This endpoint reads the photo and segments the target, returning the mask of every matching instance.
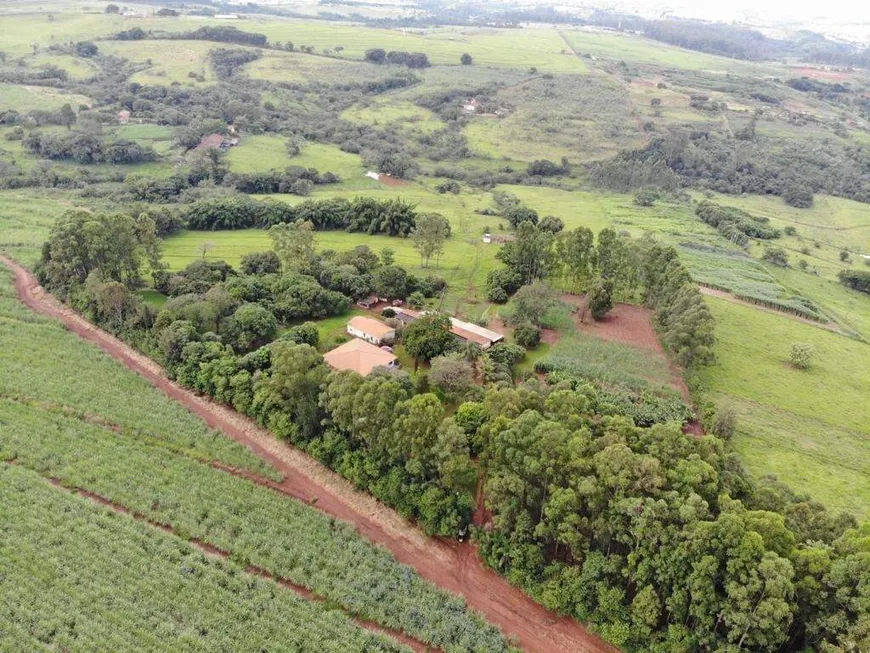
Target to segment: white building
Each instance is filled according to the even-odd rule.
[[[375,319],[363,316],[354,316],[347,324],[347,333],[351,335],[376,345],[380,345],[385,342],[393,342],[396,336],[395,329]]]

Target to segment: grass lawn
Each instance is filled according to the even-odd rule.
[[[717,321],[717,364],[698,373],[702,386],[718,404],[731,404],[739,414],[738,431],[732,442],[750,471],[757,475],[772,473],[796,489],[807,493],[834,509],[848,509],[863,519],[870,515],[870,405],[867,401],[867,389],[870,382],[870,345],[782,316],[712,298],[706,298]],[[795,342],[811,343],[817,351],[812,367],[805,371],[796,370],[788,362],[790,347]]]

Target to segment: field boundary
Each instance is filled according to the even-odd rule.
[[[577,621],[548,611],[495,572],[485,567],[472,544],[447,541],[429,537],[371,496],[365,494],[306,454],[277,439],[269,432],[229,408],[206,399],[168,379],[157,363],[91,323],[44,290],[30,271],[1,253],[0,260],[15,274],[15,285],[20,301],[33,310],[57,319],[78,336],[96,344],[108,354],[197,415],[210,427],[223,432],[264,458],[285,476],[281,491],[351,525],[368,540],[385,546],[399,562],[413,567],[420,575],[442,589],[463,596],[468,605],[520,643],[524,650],[534,653],[570,652],[575,653],[614,653],[616,649],[588,631]]]

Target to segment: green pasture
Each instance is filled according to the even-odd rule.
[[[273,135],[243,135],[239,145],[230,149],[227,158],[233,172],[246,173],[264,172],[274,169],[282,170],[290,166],[299,166],[316,169],[321,173],[332,172],[340,176],[344,182],[364,186],[378,187],[378,182],[365,177],[366,169],[359,156],[341,151],[337,146],[318,143],[307,143],[300,154],[292,157],[287,153],[286,146],[288,139]]]
[[[92,106],[93,102],[90,98],[79,94],[70,93],[63,90],[49,87],[17,85],[0,83],[0,110],[14,109],[20,112],[25,112],[33,110],[53,110],[61,108],[65,104],[70,104],[76,111],[80,105]]]
[[[263,79],[276,83],[321,84],[325,83],[342,84],[378,81],[406,70],[404,67],[388,65],[380,66],[364,62],[292,52],[263,50],[261,58],[246,65],[244,70],[247,75],[256,79]]]
[[[445,127],[445,123],[438,118],[433,112],[409,102],[388,96],[358,103],[341,113],[341,118],[349,121],[373,125],[397,125],[416,131],[429,132]]]
[[[595,57],[620,61],[636,65],[653,65],[661,67],[691,70],[701,70],[738,72],[742,74],[759,73],[765,70],[762,65],[739,61],[684,49],[630,34],[612,33],[567,29],[560,32],[578,55],[589,54]]]
[[[847,509],[864,518],[870,514],[870,404],[866,401],[870,378],[870,345],[831,332],[791,318],[708,297],[707,301],[717,321],[717,364],[699,371],[698,377],[704,389],[717,404],[733,405],[739,416],[738,431],[732,443],[754,475],[774,474],[797,490],[808,493],[833,509]],[[796,342],[812,344],[816,349],[813,366],[804,372],[793,368],[788,361],[791,345]]]
[[[425,53],[433,64],[458,64],[462,53],[470,53],[477,64],[528,69],[532,67],[551,72],[585,72],[589,69],[586,63],[566,52],[567,47],[556,30],[548,28],[499,29],[470,27],[430,28],[423,30],[407,28],[387,29],[369,28],[331,22],[270,19],[257,18],[246,23],[246,29],[266,34],[271,42],[291,42],[298,48],[303,45],[314,47],[317,54],[328,50],[341,57],[361,59],[367,49],[403,50]],[[334,52],[337,47],[343,48],[339,53]]]
[[[143,65],[144,69],[134,74],[128,81],[154,85],[167,85],[177,82],[183,85],[199,85],[200,83],[189,74],[203,76],[206,83],[214,82],[216,78],[208,62],[208,52],[216,48],[219,44],[203,41],[163,40],[144,40],[142,41],[103,41],[98,44],[102,52],[127,59],[132,62]]]
[[[50,228],[56,219],[66,210],[72,208],[71,204],[65,200],[44,198],[31,191],[25,190],[0,190],[0,251],[5,252],[24,264],[31,265],[39,259],[42,245],[46,239]]]
[[[92,76],[98,72],[98,67],[86,59],[70,55],[44,51],[33,55],[26,56],[22,58],[29,68],[40,68],[49,65],[55,66],[66,71],[70,78],[76,80],[86,79]]]

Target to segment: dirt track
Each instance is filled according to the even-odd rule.
[[[399,561],[415,568],[421,576],[449,591],[462,595],[470,605],[510,636],[516,637],[525,651],[545,653],[563,652],[612,652],[616,650],[572,620],[547,611],[495,573],[485,568],[471,545],[444,541],[428,537],[370,496],[364,494],[305,454],[276,439],[269,433],[238,413],[200,397],[169,380],[157,364],[109,334],[96,327],[44,291],[29,271],[1,254],[0,260],[15,273],[17,293],[22,302],[35,311],[58,319],[77,335],[95,343],[115,359],[140,375],[203,419],[207,424],[242,443],[271,463],[285,478],[275,489],[314,505],[320,510],[353,524],[360,533],[372,541],[384,545]]]

